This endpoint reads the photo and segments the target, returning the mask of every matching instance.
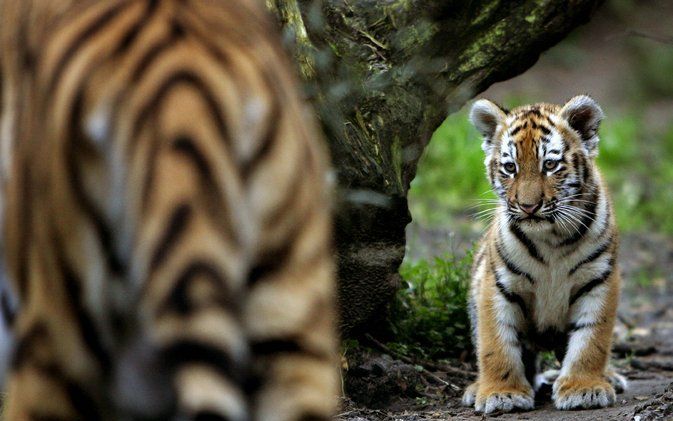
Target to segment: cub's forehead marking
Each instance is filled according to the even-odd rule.
[[[552,124],[556,125],[555,126],[559,124],[560,120],[555,114],[549,114],[548,116],[547,114],[547,118]]]
[[[501,149],[501,160],[504,162],[511,162],[516,159],[517,155],[517,149],[513,137],[506,133],[503,138]]]
[[[563,138],[557,130],[552,129],[549,135],[543,137],[543,141],[540,142],[538,149],[538,155],[542,161],[542,159],[552,159],[556,160],[561,158],[565,149],[565,143]]]
[[[566,148],[565,141],[556,126],[558,120],[554,114],[543,112],[543,110],[533,109],[507,117],[502,133],[502,139],[500,151],[500,161],[504,164],[511,162],[517,163],[517,157],[520,147],[524,147],[529,142],[536,152],[534,156],[542,163],[547,159],[558,160],[562,158]]]
[[[502,163],[516,161],[518,150],[522,143],[528,141],[533,142],[537,150],[537,155],[540,160],[549,159],[560,159],[565,151],[567,146],[557,127],[561,119],[556,115],[548,110],[533,107],[521,110],[513,114],[507,116],[503,125],[500,153]]]

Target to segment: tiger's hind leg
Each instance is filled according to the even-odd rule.
[[[628,382],[626,377],[616,372],[613,367],[608,367],[605,373],[605,376],[614,388],[616,393],[621,393],[625,392],[628,388]]]
[[[245,269],[244,250],[236,246],[239,234],[226,219],[228,210],[221,201],[210,199],[217,196],[212,183],[205,183],[199,174],[192,171],[193,157],[184,150],[198,152],[209,144],[195,135],[173,135],[172,131],[190,133],[189,119],[199,114],[206,122],[203,99],[197,91],[179,87],[165,97],[171,114],[158,116],[168,134],[161,139],[160,147],[151,158],[155,161],[149,195],[145,200],[154,202],[146,223],[138,223],[137,242],[132,271],[138,274],[142,287],[139,305],[138,327],[130,352],[136,344],[148,346],[150,357],[164,371],[146,374],[162,376],[170,383],[175,397],[173,419],[198,419],[204,417],[217,417],[234,421],[250,420],[248,400],[242,387],[249,362],[249,349],[241,319],[241,304],[244,299],[242,288]],[[152,413],[148,399],[140,399],[132,409],[139,414]],[[158,381],[144,379],[144,384],[161,386]],[[146,140],[142,131],[138,143]],[[172,143],[164,139],[175,139]]]
[[[156,116],[165,132],[151,158],[155,163],[151,179],[144,176],[145,167],[138,167],[138,179],[149,179],[153,184],[137,194],[140,209],[143,201],[151,204],[148,223],[138,223],[138,246],[134,256],[143,290],[143,333],[149,337],[164,365],[171,371],[179,416],[212,419],[282,421],[305,419],[328,419],[335,408],[338,380],[336,353],[334,272],[330,236],[331,226],[323,159],[299,116],[286,114],[298,105],[283,97],[283,107],[267,116],[260,115],[258,125],[270,129],[260,139],[259,154],[246,169],[245,177],[239,174],[221,146],[227,142],[209,131],[217,127],[216,123],[194,129],[193,121],[198,114],[203,122],[213,118],[209,104],[199,90],[179,84],[164,96],[170,114]],[[144,133],[152,134],[149,122],[137,141],[142,145]],[[216,169],[226,175],[215,180]]]

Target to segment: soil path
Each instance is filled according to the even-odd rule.
[[[345,421],[384,420],[418,421],[423,420],[472,420],[494,418],[505,420],[519,419],[552,421],[567,420],[673,420],[673,276],[673,238],[651,234],[623,234],[620,252],[620,263],[623,277],[629,281],[624,283],[613,349],[613,365],[629,379],[629,389],[618,397],[616,405],[610,408],[578,411],[557,411],[547,397],[537,401],[535,411],[483,416],[459,405],[463,388],[472,381],[474,367],[468,364],[452,367],[444,367],[426,363],[425,369],[409,361],[401,361],[386,354],[385,349],[373,344],[379,350],[349,361],[350,368],[346,375],[346,385],[360,402],[345,401],[342,412],[337,419]],[[416,232],[413,237],[419,242],[435,244],[430,249],[437,251],[455,249],[454,245],[446,243],[442,248],[441,239],[451,238],[451,242],[471,241],[439,232]]]
[[[351,371],[355,377],[361,376],[362,383],[353,385],[357,388],[361,388],[374,405],[385,406],[382,410],[368,409],[351,401],[345,402],[343,411],[337,419],[346,421],[383,420],[417,421],[424,420],[473,420],[493,418],[504,420],[518,419],[547,421],[576,420],[632,420],[639,421],[662,420],[673,420],[673,308],[666,307],[640,314],[642,318],[650,322],[629,329],[621,323],[616,330],[621,337],[615,342],[613,360],[619,371],[629,379],[628,391],[618,395],[617,404],[611,408],[576,411],[557,411],[547,397],[537,403],[534,411],[485,416],[475,413],[474,409],[462,407],[460,401],[463,387],[471,381],[468,375],[458,375],[448,370],[434,370],[419,373],[419,368],[384,355],[370,355]],[[385,397],[385,393],[402,395],[382,405],[375,400]],[[422,383],[427,386],[419,396],[416,392],[408,393],[412,385]]]
[[[649,396],[662,394],[673,379],[673,373],[667,374],[653,374],[652,378],[632,380],[628,391],[618,396],[618,404],[610,408],[602,409],[574,411],[557,411],[551,403],[546,403],[533,411],[485,416],[476,413],[471,409],[460,406],[459,399],[452,399],[443,407],[395,412],[376,410],[356,409],[352,408],[343,412],[337,419],[341,420],[356,421],[373,420],[371,421],[388,420],[410,421],[431,420],[482,420],[491,418],[501,420],[579,421],[584,420],[632,420],[641,406],[645,407],[650,400]],[[641,416],[641,420],[649,419]],[[664,418],[650,418],[654,419],[666,419]]]

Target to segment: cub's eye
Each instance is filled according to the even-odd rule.
[[[545,170],[550,171],[554,170],[558,166],[559,162],[558,160],[545,160],[544,164],[543,165]]]
[[[514,173],[516,170],[516,166],[514,163],[510,162],[504,164],[504,169],[509,173]]]

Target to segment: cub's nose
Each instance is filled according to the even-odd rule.
[[[542,204],[542,200],[536,204],[527,204],[519,203],[519,207],[526,213],[530,215],[534,214],[537,210],[541,208]]]

